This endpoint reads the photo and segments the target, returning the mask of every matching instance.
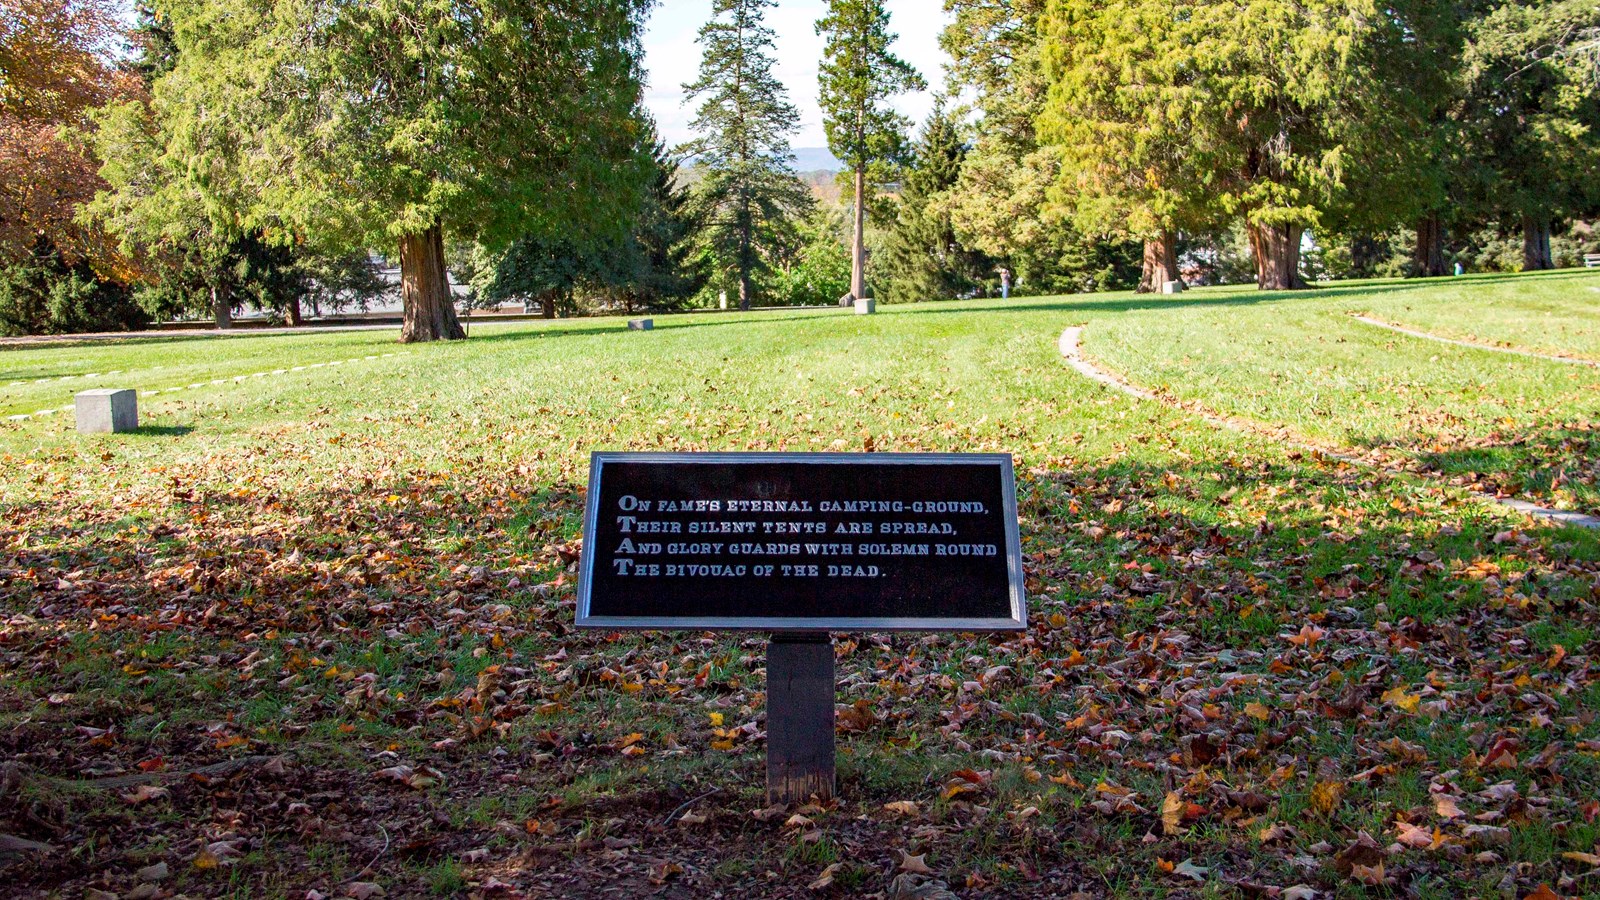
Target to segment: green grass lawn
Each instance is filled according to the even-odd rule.
[[[1212,288],[1169,298],[1112,295],[890,307],[871,318],[828,312],[657,317],[655,332],[629,334],[615,318],[479,328],[467,344],[394,347],[391,332],[0,351],[7,380],[123,369],[130,387],[204,386],[140,399],[146,427],[134,435],[78,437],[68,414],[0,425],[0,754],[11,760],[0,796],[0,830],[61,847],[6,871],[24,892],[132,891],[144,866],[167,863],[166,888],[193,896],[291,897],[376,881],[392,896],[452,896],[497,879],[528,896],[843,897],[884,891],[905,854],[919,856],[962,897],[1233,897],[1304,884],[1328,896],[1523,896],[1544,883],[1571,897],[1600,892],[1585,855],[1600,852],[1600,535],[1543,527],[1469,495],[1457,482],[1490,483],[1552,502],[1594,509],[1593,432],[1600,372],[1408,339],[1348,320],[1354,308],[1424,327],[1422,310],[1453,303],[1458,326],[1517,335],[1495,301],[1461,307],[1458,285],[1375,284],[1290,295]],[[1016,456],[1031,625],[1023,636],[838,635],[840,802],[763,816],[763,641],[744,635],[575,633],[572,567],[590,450],[1005,451]],[[1063,365],[1054,345],[1064,327],[1085,324],[1089,354],[1138,384],[1338,446],[1385,449],[1420,470],[1396,477],[1291,450],[1267,437],[1215,428],[1189,411],[1114,394]],[[1479,279],[1483,296],[1535,297],[1600,277]],[[353,356],[360,362],[211,386],[213,379]],[[5,389],[10,409],[46,402],[24,386]],[[197,778],[183,774],[233,758],[239,769]],[[126,778],[174,776],[141,793]],[[1415,319],[1384,310],[1403,295]],[[834,863],[832,887],[808,889]]]
[[[143,391],[184,388],[188,385],[334,361],[362,360],[365,356],[399,352],[393,331],[360,331],[345,333],[320,333],[301,335],[240,335],[223,338],[166,337],[155,335],[112,341],[57,342],[42,347],[0,348],[0,416],[71,406],[74,394],[91,388],[128,387]]]
[[[1468,276],[1458,279],[1432,281],[1415,304],[1409,291],[1370,295],[1356,311],[1371,314],[1381,319],[1447,337],[1517,347],[1526,350],[1600,360],[1600,282],[1588,271],[1567,270],[1531,276]]]
[[[1565,509],[1600,512],[1600,431],[1600,369],[1441,344],[1362,324],[1345,314],[1353,309],[1453,337],[1523,336],[1533,321],[1544,323],[1542,349],[1570,353],[1586,351],[1581,336],[1600,326],[1600,293],[1585,311],[1562,305],[1600,285],[1600,274],[1562,272],[1551,275],[1478,277],[1467,287],[1452,279],[1426,283],[1392,282],[1333,287],[1283,299],[1212,289],[1196,291],[1160,315],[1122,315],[1086,332],[1085,350],[1136,383],[1222,413],[1290,429],[1296,435],[1332,447],[1386,450],[1403,461],[1493,493],[1522,496]],[[1574,336],[1572,342],[1554,345],[1558,335]],[[1570,310],[1559,319],[1552,310]]]

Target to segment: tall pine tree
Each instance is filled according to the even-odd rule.
[[[698,237],[701,254],[709,258],[717,276],[735,279],[740,309],[750,309],[758,277],[770,270],[778,246],[790,241],[798,218],[810,207],[810,193],[794,174],[789,136],[798,128],[799,115],[773,71],[774,33],[763,22],[765,9],[775,5],[776,0],[714,0],[713,18],[699,30],[703,56],[697,80],[684,86],[689,98],[701,100],[691,128],[700,136],[679,148],[701,167],[701,177],[693,191],[691,206],[700,225]]]
[[[941,105],[934,110],[916,147],[912,166],[903,180],[896,220],[884,247],[885,299],[891,303],[953,298],[977,286],[989,266],[986,256],[960,246],[948,209],[935,201],[957,184],[966,152],[955,120]]]
[[[820,99],[830,150],[852,171],[854,195],[851,293],[856,299],[865,298],[865,218],[871,188],[893,178],[904,156],[909,120],[888,105],[888,99],[900,93],[926,89],[926,83],[913,67],[889,50],[896,36],[889,31],[889,15],[881,0],[829,0],[829,13],[816,23],[817,33],[826,37],[825,57],[819,71]]]

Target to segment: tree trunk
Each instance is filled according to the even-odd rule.
[[[1299,273],[1300,247],[1304,226],[1299,224],[1275,225],[1267,226],[1251,224],[1247,226],[1257,272],[1258,288],[1262,290],[1286,290],[1302,288],[1307,285]]]
[[[1416,227],[1416,241],[1413,256],[1413,264],[1414,274],[1419,277],[1440,277],[1448,274],[1443,254],[1443,229],[1440,217],[1437,213],[1430,213],[1419,220]]]
[[[1522,218],[1523,230],[1524,256],[1523,271],[1549,270],[1555,268],[1551,247],[1551,228],[1549,219],[1525,214]]]
[[[400,241],[401,285],[404,319],[401,341],[405,343],[464,339],[466,335],[457,317],[445,267],[441,226],[437,223],[424,231],[403,236]]]
[[[1165,284],[1169,282],[1181,281],[1177,266],[1176,251],[1176,235],[1170,231],[1163,231],[1157,236],[1144,242],[1142,273],[1137,292],[1142,293],[1160,292]]]
[[[303,318],[300,299],[296,297],[287,302],[286,317],[288,324],[292,327],[297,327],[303,325]]]
[[[548,292],[541,296],[540,302],[541,308],[541,317],[547,319],[554,319],[556,316],[556,299],[554,293]]]
[[[752,245],[752,234],[753,226],[748,218],[744,221],[740,236],[739,264],[738,275],[738,306],[741,311],[749,311],[752,301],[751,270],[753,266]]]
[[[864,240],[866,189],[866,172],[864,166],[858,166],[854,174],[855,204],[852,237],[852,262],[851,293],[857,300],[866,298],[865,283],[865,253]]]
[[[215,327],[219,329],[230,329],[233,324],[231,308],[232,304],[231,295],[231,287],[225,284],[213,286],[211,293]]]

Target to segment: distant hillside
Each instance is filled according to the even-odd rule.
[[[808,147],[794,149],[795,160],[794,167],[799,172],[825,171],[836,172],[844,170],[844,166],[826,147]]]
[[[837,175],[839,171],[837,160],[832,160],[836,168],[828,169],[808,168],[796,165],[796,173],[799,179],[807,185],[816,199],[831,202],[838,202],[841,196],[841,188],[837,181]],[[692,186],[700,180],[702,173],[700,167],[692,163],[681,166],[678,172],[678,184],[685,187]],[[815,151],[823,153],[827,151]]]

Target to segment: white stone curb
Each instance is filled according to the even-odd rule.
[[[1271,430],[1266,426],[1252,427],[1241,421],[1202,411],[1197,411],[1166,399],[1133,385],[1090,361],[1083,355],[1081,348],[1082,326],[1066,328],[1057,344],[1061,354],[1074,369],[1084,376],[1129,396],[1159,403],[1200,417],[1212,424],[1238,432],[1272,438],[1304,451],[1395,475],[1406,475],[1419,478],[1426,476],[1384,465],[1357,456],[1265,433]],[[1478,491],[1468,490],[1471,496],[1521,513],[1533,518],[1559,524],[1600,530],[1600,518],[1582,513],[1546,508],[1523,500],[1499,497]]]
[[[1583,358],[1540,353],[1527,350],[1443,337],[1407,328],[1362,314],[1350,313],[1352,318],[1364,324],[1385,329],[1411,337],[1477,350],[1508,354],[1560,363],[1600,368],[1600,362]]]

